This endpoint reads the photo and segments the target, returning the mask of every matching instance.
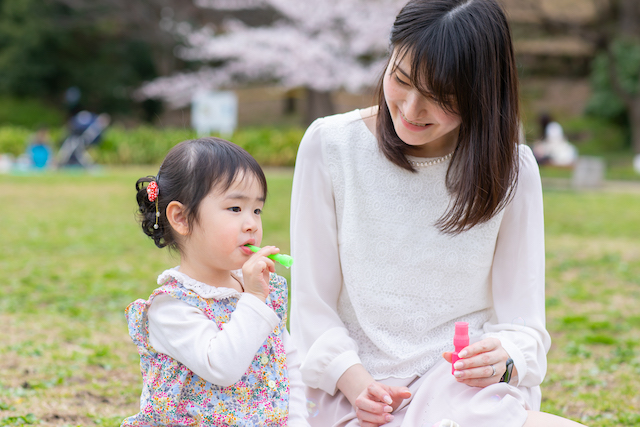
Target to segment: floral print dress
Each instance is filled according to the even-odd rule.
[[[200,309],[220,329],[232,316],[239,298],[237,295],[218,299],[207,299],[186,288],[176,278],[169,278],[146,300],[139,299],[130,304],[125,311],[130,335],[139,352],[143,384],[139,413],[124,420],[121,426],[286,426],[288,417],[289,385],[285,351],[282,340],[283,331],[286,326],[287,302],[287,288],[285,279],[272,273],[270,283],[270,293],[265,302],[276,312],[280,320],[279,325],[272,331],[256,354],[251,364],[239,381],[228,387],[218,386],[201,378],[180,362],[164,354],[156,352],[149,343],[148,310],[154,298],[163,293]]]

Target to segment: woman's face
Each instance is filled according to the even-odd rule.
[[[383,87],[385,99],[397,134],[402,141],[411,147],[406,154],[422,157],[436,157],[445,155],[455,150],[459,128],[461,121],[460,116],[443,110],[434,99],[424,96],[412,83],[409,77],[411,73],[410,60],[406,54],[402,60],[398,59],[395,51],[384,75]]]

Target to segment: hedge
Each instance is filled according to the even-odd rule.
[[[115,126],[107,129],[100,144],[90,148],[90,153],[97,163],[109,165],[158,164],[172,147],[180,141],[196,138],[196,133],[189,129],[160,129],[149,126],[142,126],[132,129]],[[239,129],[232,136],[226,138],[244,148],[256,158],[262,166],[293,166],[299,144],[304,132],[304,128],[282,128],[263,127]],[[32,131],[24,127],[12,126],[0,126],[0,153],[7,153],[17,156],[25,152]],[[54,149],[59,148],[64,135],[64,129],[51,129]]]

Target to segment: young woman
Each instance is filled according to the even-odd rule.
[[[307,396],[319,415],[309,420],[316,426],[531,426],[578,425],[571,421],[538,412],[550,338],[545,328],[543,211],[541,186],[536,162],[529,148],[519,144],[518,83],[509,26],[496,0],[411,0],[399,13],[392,29],[390,61],[379,83],[379,106],[316,120],[305,134],[297,157],[292,196],[292,251],[295,261],[292,274],[292,334],[302,355],[301,377],[308,387]],[[452,367],[454,323],[468,322],[471,341]]]

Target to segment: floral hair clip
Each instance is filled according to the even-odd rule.
[[[151,181],[148,185],[146,190],[147,192],[149,201],[153,202],[157,199],[159,192],[159,190],[158,185],[156,181]]]
[[[158,229],[158,219],[160,215],[158,207],[158,201],[159,189],[158,185],[157,181],[152,181],[148,184],[147,188],[147,192],[148,198],[151,203],[155,201],[156,213],[156,219],[155,223],[153,227],[154,229]]]

